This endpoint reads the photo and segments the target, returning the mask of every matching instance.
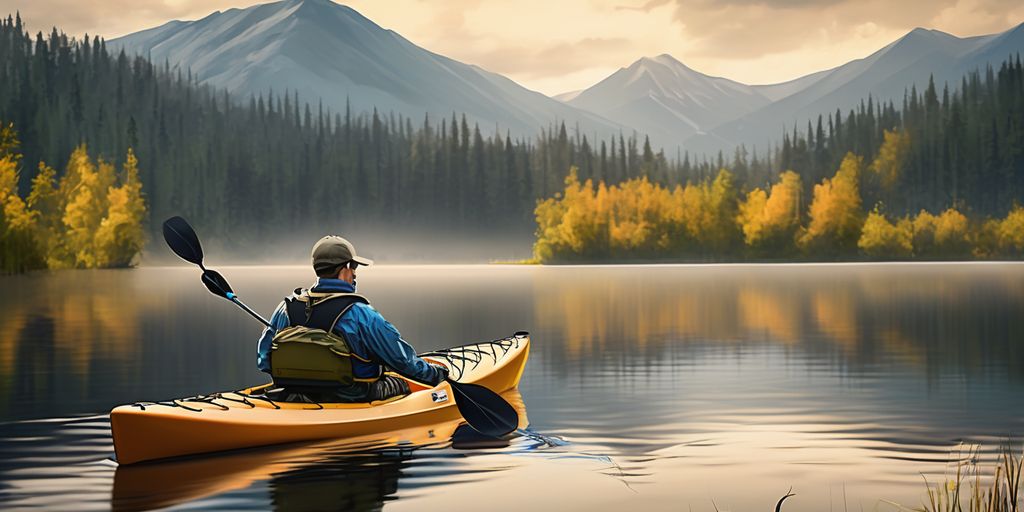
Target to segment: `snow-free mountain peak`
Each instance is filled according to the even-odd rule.
[[[571,105],[591,111],[629,126],[633,126],[650,135],[654,141],[671,149],[687,136],[705,132],[718,125],[752,111],[769,102],[768,98],[747,85],[723,78],[706,75],[687,66],[671,55],[663,54],[653,57],[643,57],[567,101]]]

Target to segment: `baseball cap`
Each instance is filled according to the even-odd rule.
[[[334,235],[331,235],[322,237],[313,247],[311,256],[313,268],[319,273],[322,271],[329,271],[349,261],[353,261],[361,265],[367,266],[372,264],[373,260],[363,257],[358,256],[352,243],[344,238]]]

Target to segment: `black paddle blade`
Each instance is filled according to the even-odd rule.
[[[163,235],[166,243],[176,255],[185,260],[197,265],[202,265],[203,257],[203,252],[198,237],[193,229],[186,220],[179,216],[175,216],[164,221],[163,226]]]
[[[201,279],[204,285],[208,288],[210,292],[221,297],[230,299],[227,294],[234,293],[229,284],[223,276],[214,270],[205,269],[202,275]]]
[[[449,379],[457,407],[470,426],[482,434],[493,437],[501,437],[511,432],[517,428],[519,422],[518,415],[514,408],[498,394],[483,386],[474,384],[460,383]]]

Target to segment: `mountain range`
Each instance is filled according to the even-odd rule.
[[[668,54],[642,58],[588,88],[550,98],[530,90],[501,75],[433,53],[382,27],[350,8],[325,0],[289,0],[215,13],[195,21],[176,21],[109,41],[108,46],[191,71],[199,82],[221,87],[238,96],[296,91],[304,101],[323,103],[336,112],[349,107],[361,113],[375,108],[420,119],[426,114],[435,119],[463,113],[485,131],[530,136],[559,122],[581,127],[582,133],[600,137],[634,131],[651,136],[651,142],[673,154],[677,148],[699,153],[730,151],[739,144],[764,148],[778,139],[783,128],[803,127],[818,116],[853,108],[866,98],[901,103],[905,91],[914,85],[921,92],[932,76],[937,86],[958,87],[965,73],[995,65],[1024,50],[1024,24],[998,34],[961,38],[938,31],[918,28],[867,57],[779,84],[751,85],[698,72]]]
[[[419,123],[427,113],[438,123],[440,117],[465,114],[471,123],[480,123],[481,129],[528,137],[557,122],[586,126],[592,133],[606,137],[627,128],[525,88],[504,76],[422,49],[395,32],[384,29],[351,8],[325,0],[288,0],[213,13],[197,21],[176,21],[108,41],[108,48],[148,57],[151,61],[190,71],[200,83],[220,87],[246,100],[250,94],[297,92],[301,100],[315,104],[320,100],[336,113],[350,107],[357,112],[377,110],[405,114]]]

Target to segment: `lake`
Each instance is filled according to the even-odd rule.
[[[783,511],[896,510],[887,500],[918,507],[926,494],[922,475],[934,484],[954,475],[958,461],[976,462],[986,478],[1001,444],[1011,441],[1019,449],[1024,427],[1024,265],[1016,263],[910,264],[527,266],[378,266],[359,270],[358,289],[421,351],[504,337],[518,330],[531,331],[532,352],[519,389],[531,435],[516,435],[502,443],[474,443],[472,433],[454,425],[424,442],[351,446],[342,441],[245,451],[121,469],[114,463],[107,412],[119,404],[237,389],[268,380],[254,367],[259,324],[231,304],[207,293],[193,267],[152,267],[130,270],[48,272],[0,279],[0,508],[141,509],[160,507],[299,510],[319,509],[458,510],[770,510],[792,488]],[[268,317],[283,295],[314,280],[308,267],[218,267],[245,302]]]

